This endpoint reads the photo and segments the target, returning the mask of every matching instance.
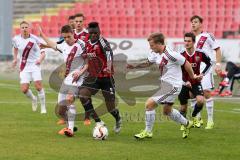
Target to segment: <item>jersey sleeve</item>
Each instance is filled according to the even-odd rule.
[[[220,47],[215,38],[213,34],[209,33],[208,36],[208,42],[212,50],[213,49],[214,50]]]
[[[147,58],[149,62],[154,63],[156,62],[156,53],[152,52],[148,55],[148,58]]]
[[[173,53],[175,53],[173,57],[174,58],[176,59],[176,63],[182,66],[185,62],[186,61],[185,57],[181,54],[176,52]]]
[[[202,52],[202,60],[206,65],[206,66],[202,72],[205,76],[206,72],[207,74],[210,69],[212,65],[212,63],[210,57],[206,55],[206,54]]]
[[[12,40],[12,45],[14,48],[18,48],[17,45],[17,38],[15,36]]]
[[[56,50],[57,50],[62,53],[63,52],[64,44],[65,43],[60,43],[62,44],[57,44],[56,46]]]

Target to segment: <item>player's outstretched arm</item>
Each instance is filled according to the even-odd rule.
[[[57,43],[49,39],[43,32],[40,26],[38,27],[39,29],[40,37],[47,43],[47,47],[48,45],[51,49],[52,48],[56,50]]]
[[[153,63],[148,60],[146,61],[141,63],[136,65],[137,66],[135,66],[131,64],[127,64],[126,68],[129,69],[134,69],[145,68],[150,67]]]
[[[13,57],[12,66],[13,68],[16,67],[17,61],[18,49],[14,47],[13,52]]]

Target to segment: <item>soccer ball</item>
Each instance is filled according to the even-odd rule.
[[[107,139],[108,134],[108,130],[106,126],[102,125],[96,125],[93,130],[93,138],[97,140],[103,140]]]

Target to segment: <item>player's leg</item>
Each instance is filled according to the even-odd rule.
[[[179,110],[180,114],[186,118],[187,113],[187,109],[188,99],[190,98],[189,95],[189,88],[185,86],[183,86],[179,95],[178,96],[178,97],[180,104],[181,105]],[[184,131],[182,130],[184,130],[184,125],[181,125],[180,130]]]
[[[211,96],[211,91],[209,90],[204,90],[204,96],[206,100],[207,118],[208,116],[207,124],[205,128],[206,129],[212,129],[214,125],[213,119],[213,115],[214,103],[213,98]]]
[[[59,118],[58,122],[57,123],[57,124],[62,125],[67,124],[65,123],[67,120],[66,114],[67,110],[67,106],[66,97],[67,94],[63,92],[62,93],[60,88],[60,92],[58,94],[58,101],[56,109],[56,111],[55,111]]]
[[[75,100],[74,94],[73,94],[70,92],[69,92],[66,97],[67,105],[67,115],[66,113],[67,119],[67,128],[64,132],[65,135],[69,137],[72,137],[74,134],[73,135],[74,131],[74,126],[76,114],[76,108],[74,104],[74,98]]]
[[[213,118],[214,102],[211,94],[211,90],[214,86],[213,73],[210,72],[206,74],[203,78],[201,82],[203,90],[206,103],[207,116],[208,118],[207,123],[207,127],[206,125],[205,129],[212,129],[214,125]]]
[[[148,99],[145,104],[145,129],[139,133],[134,136],[135,138],[139,139],[148,138],[152,138],[153,134],[152,131],[155,120],[155,109],[157,106],[158,105],[152,97]]]
[[[93,118],[97,123],[100,122],[101,122],[101,120],[98,116],[94,109],[92,102],[91,96],[97,93],[98,91],[99,90],[94,88],[96,88],[94,84],[87,84],[89,85],[83,84],[79,89],[79,98],[83,107],[84,107],[85,113],[85,120],[84,124],[86,125],[90,125],[90,118]]]
[[[32,92],[30,88],[29,90],[29,85],[32,79],[31,78],[31,73],[29,72],[20,72],[20,78],[21,90],[26,96],[27,97],[32,101],[32,110],[35,111],[37,110],[37,98]]]
[[[104,97],[108,112],[115,118],[116,124],[115,123],[114,129],[115,133],[119,133],[121,129],[121,127],[122,121],[120,115],[119,110],[120,109],[116,108],[115,96],[115,92],[114,79],[112,78],[104,78],[103,78],[101,83],[100,81],[100,88],[102,89],[102,93]]]

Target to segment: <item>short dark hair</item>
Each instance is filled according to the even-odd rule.
[[[99,28],[99,23],[97,22],[91,22],[88,24],[88,28]]]
[[[184,38],[187,37],[191,37],[193,42],[195,42],[196,37],[192,32],[188,32],[184,34]]]
[[[69,25],[64,25],[61,29],[61,33],[73,33],[72,27]]]
[[[83,13],[78,13],[74,15],[74,18],[79,17],[83,17],[83,20],[85,20],[85,17]]]
[[[165,44],[165,36],[161,33],[153,33],[149,35],[148,40],[149,41],[153,40],[154,43],[159,43],[163,45]]]
[[[195,16],[192,16],[190,20],[191,22],[195,19],[197,19],[201,22],[199,23],[203,23],[203,18],[197,15],[193,15]]]
[[[75,19],[75,15],[72,15],[68,17],[68,20],[74,20]]]

